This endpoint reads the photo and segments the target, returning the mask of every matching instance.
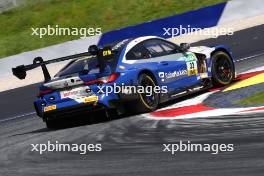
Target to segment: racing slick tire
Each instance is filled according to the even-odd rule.
[[[46,127],[49,129],[55,129],[59,128],[59,126],[57,120],[48,120],[48,119],[44,122],[46,122]]]
[[[212,59],[212,81],[214,86],[223,86],[227,85],[231,83],[235,76],[235,69],[234,64],[230,56],[225,52],[221,51],[217,51],[217,52],[213,54]]]
[[[153,79],[153,77],[147,74],[143,73],[144,74],[140,74],[138,78],[138,86],[142,86],[146,89],[147,86],[151,86],[152,87],[152,91],[150,96],[147,92],[142,93],[138,93],[138,97],[135,103],[131,104],[130,103],[130,107],[138,113],[150,112],[156,110],[158,106],[159,102],[159,95],[153,91],[155,86],[157,86],[155,79]]]
[[[117,118],[119,114],[118,113],[117,109],[106,109],[105,112],[106,120],[109,120]]]

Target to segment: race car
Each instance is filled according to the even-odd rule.
[[[132,39],[126,39],[103,47],[99,47],[95,45],[90,46],[87,52],[55,59],[51,60],[45,61],[40,57],[35,58],[32,65],[21,65],[12,69],[14,75],[20,79],[25,79],[27,71],[41,66],[44,76],[44,82],[39,88],[39,94],[34,104],[37,115],[41,117],[46,124],[48,128],[56,128],[59,122],[65,117],[69,117],[78,116],[79,113],[87,113],[87,118],[89,118],[89,112],[93,112],[98,111],[105,112],[105,116],[109,117],[124,113],[128,110],[139,112],[147,112],[156,110],[161,103],[183,96],[215,86],[223,86],[231,83],[235,76],[235,71],[234,60],[231,51],[223,45],[212,47],[191,47],[186,42],[179,45],[162,38],[153,36],[145,36]],[[50,73],[45,65],[66,60],[72,60],[51,79]]]

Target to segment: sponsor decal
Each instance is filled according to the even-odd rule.
[[[57,109],[56,105],[52,105],[50,106],[44,107],[44,112],[52,111],[53,110]]]
[[[111,50],[106,50],[104,51],[103,52],[103,56],[107,56],[112,55],[112,54]]]
[[[165,73],[163,72],[159,72],[158,74],[161,79],[161,81],[164,81],[165,75]]]
[[[200,73],[200,79],[207,78],[208,77],[208,73]]]
[[[187,75],[190,76],[194,75],[198,75],[197,63],[194,61],[190,61],[192,62],[186,62],[187,68]]]
[[[86,86],[88,87],[79,87],[68,90],[61,91],[60,94],[62,99],[67,98],[78,99],[92,95],[93,95],[93,93],[91,89],[89,88],[91,87]]]
[[[186,53],[186,60],[184,61],[188,62],[192,61],[196,61],[196,57],[195,54],[194,54],[190,52],[188,53]]]
[[[187,75],[190,76],[194,75],[198,75],[198,70],[196,58],[194,55],[195,54],[190,53],[192,54],[188,54],[186,61],[187,71]]]
[[[84,101],[86,103],[98,101],[98,96],[92,96],[85,98]]]
[[[187,70],[176,70],[178,71],[171,72],[165,73],[167,72],[159,72],[158,74],[161,79],[161,81],[165,81],[165,79],[168,79],[177,78],[188,74]]]
[[[79,90],[77,90],[73,91],[63,92],[62,97],[69,97],[77,95],[79,92]]]
[[[185,70],[178,70],[180,71],[175,71],[171,73],[172,72],[166,73],[165,72],[165,77],[168,78],[168,79],[177,77],[182,76],[187,74],[187,71]]]

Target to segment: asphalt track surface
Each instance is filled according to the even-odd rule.
[[[225,116],[221,117],[158,121],[144,118],[140,115],[125,117],[109,121],[99,121],[91,123],[87,118],[76,117],[66,128],[52,131],[46,129],[45,124],[34,114],[27,114],[33,112],[32,105],[36,92],[36,85],[33,85],[0,93],[0,175],[6,176],[13,175],[45,175],[116,175],[211,175],[237,175],[242,176],[263,175],[264,161],[264,114],[260,114],[248,116]],[[231,47],[237,59],[249,58],[236,63],[237,72],[241,72],[264,65],[264,56],[260,53],[264,52],[264,25],[234,33],[234,36],[225,36],[196,43],[193,45],[210,45],[222,43],[227,44]],[[179,152],[174,155],[163,151],[163,144],[174,143],[179,143],[180,140],[196,143],[234,144],[234,152],[224,152],[214,155],[207,152]],[[101,143],[103,150],[99,152],[89,152],[84,155],[74,152],[48,152],[41,155],[36,152],[31,152],[31,144],[42,143],[46,144],[49,140],[54,142],[83,144]]]

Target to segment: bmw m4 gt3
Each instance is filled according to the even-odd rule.
[[[191,47],[185,43],[178,45],[162,38],[151,36],[147,36],[137,38],[124,40],[101,48],[97,46],[93,45],[89,47],[88,52],[45,61],[40,57],[35,58],[32,65],[22,65],[12,69],[14,75],[21,79],[26,78],[26,72],[37,67],[41,67],[45,78],[44,82],[39,88],[39,94],[34,104],[37,113],[46,123],[48,128],[54,128],[58,122],[67,116],[76,116],[80,113],[99,111],[104,111],[107,117],[113,115],[123,113],[130,107],[135,111],[142,112],[153,111],[157,108],[159,104],[176,98],[182,96],[209,88],[215,85],[220,86],[229,84],[235,76],[235,69],[231,51],[226,47],[222,45],[211,47]],[[49,73],[46,64],[69,60],[71,61],[52,78]],[[108,92],[110,86],[112,88],[117,86],[124,87],[130,86],[139,87],[153,87],[150,92],[140,91],[134,92],[128,91],[114,92],[116,91]],[[160,92],[155,91],[156,87],[161,88]]]

